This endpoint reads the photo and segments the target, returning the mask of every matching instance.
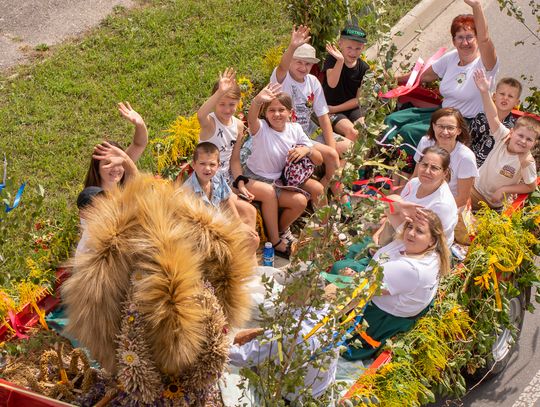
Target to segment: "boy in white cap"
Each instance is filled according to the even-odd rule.
[[[326,74],[323,84],[324,93],[329,106],[330,117],[334,131],[353,141],[359,136],[354,124],[358,121],[363,123],[364,115],[358,103],[358,94],[364,75],[369,69],[369,65],[359,57],[362,52],[367,41],[366,34],[355,22],[342,29],[337,48],[334,44],[327,44],[326,49],[329,54],[323,65],[323,70]]]
[[[316,50],[307,43],[310,39],[308,27],[301,25],[297,27],[293,27],[290,44],[282,56],[278,67],[273,72],[269,82],[282,84],[282,91],[292,96],[294,113],[293,119],[302,126],[305,133],[309,136],[317,129],[317,125],[310,119],[313,112],[317,116],[322,133],[322,140],[325,144],[317,143],[313,147],[322,154],[326,169],[326,173],[320,182],[326,187],[339,165],[339,156],[347,150],[351,143],[347,140],[335,141],[334,135],[322,86],[316,77],[310,74],[312,66],[320,61],[316,56]]]

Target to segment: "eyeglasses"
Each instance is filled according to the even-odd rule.
[[[455,36],[454,39],[457,42],[462,43],[465,41],[467,41],[469,43],[473,42],[476,38],[474,35],[468,35],[466,36]]]
[[[426,171],[428,171],[428,170],[433,173],[435,173],[443,170],[442,167],[426,163],[420,162],[418,164],[420,168]]]
[[[449,125],[442,125],[435,123],[434,126],[435,127],[442,131],[446,130],[447,131],[450,133],[452,133],[456,131],[458,127],[457,126]]]

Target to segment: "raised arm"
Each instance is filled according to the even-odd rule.
[[[335,66],[331,68],[326,70],[326,82],[330,88],[335,88],[338,84],[344,63],[344,58],[342,54],[338,48],[334,44],[327,43],[326,49],[329,54],[336,59]]]
[[[122,117],[135,125],[135,130],[132,142],[126,149],[125,153],[135,162],[140,158],[143,153],[148,142],[148,131],[142,116],[133,109],[127,101],[124,105],[121,101],[118,105],[118,109]]]
[[[229,92],[237,79],[235,77],[236,73],[233,68],[227,68],[224,72],[219,74],[218,89],[211,97],[204,102],[197,112],[197,118],[201,127],[200,138],[201,141],[205,141],[211,138],[215,130],[215,122],[209,115],[215,108],[220,98]]]
[[[104,142],[96,146],[92,158],[102,161],[105,161],[103,168],[106,169],[118,166],[122,166],[124,168],[126,180],[130,179],[138,174],[138,170],[135,164],[128,154],[121,149],[105,141]]]
[[[269,84],[258,93],[253,99],[248,112],[248,124],[251,135],[254,136],[258,132],[260,127],[259,118],[259,114],[261,110],[262,105],[267,102],[271,102],[277,96],[281,89],[281,85],[273,83],[275,84]]]
[[[297,27],[293,26],[291,35],[291,39],[289,45],[282,56],[279,64],[277,68],[276,75],[278,83],[282,83],[286,76],[295,51],[297,48],[306,43],[310,40],[309,32],[309,28],[305,26],[301,25]]]
[[[488,122],[490,133],[496,132],[499,128],[501,123],[498,116],[497,110],[490,93],[490,83],[488,79],[487,79],[483,70],[476,70],[474,73],[474,80],[477,87],[481,94],[484,110]]]
[[[483,64],[487,71],[491,71],[495,66],[497,59],[495,48],[493,43],[489,35],[487,22],[483,10],[481,0],[464,0],[472,9],[476,29],[478,45]]]

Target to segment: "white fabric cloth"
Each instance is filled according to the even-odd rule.
[[[490,71],[486,70],[480,57],[478,57],[466,66],[459,66],[459,56],[457,50],[452,50],[433,63],[432,68],[435,73],[441,78],[439,88],[440,93],[443,97],[442,107],[452,107],[458,109],[465,118],[473,118],[479,113],[483,111],[483,106],[481,96],[474,82],[473,74],[476,69],[483,69],[486,73],[487,78],[491,79],[492,89],[495,85],[495,77],[499,69],[499,62],[497,61],[494,68]]]
[[[373,297],[372,302],[383,311],[399,317],[409,317],[417,315],[430,304],[436,293],[438,285],[438,276],[440,268],[440,262],[438,254],[434,251],[429,251],[423,254],[408,256],[404,254],[405,247],[403,241],[396,240],[379,249],[375,254],[373,259],[380,262],[383,268],[383,283],[390,295],[377,296]],[[389,257],[386,261],[381,260],[381,256]]]
[[[446,181],[435,191],[431,194],[422,198],[417,198],[417,193],[421,183],[417,177],[410,179],[400,194],[404,201],[415,203],[421,205],[426,208],[431,210],[436,213],[441,221],[449,248],[453,242],[454,238],[454,230],[458,220],[458,211],[455,199]]]
[[[317,118],[329,112],[322,86],[317,78],[309,73],[305,78],[303,82],[298,82],[292,78],[288,71],[282,83],[282,92],[289,94],[293,102],[294,115],[297,123],[301,125],[305,133],[309,136],[318,128],[311,120],[311,114],[314,112]],[[278,83],[277,78],[276,69],[274,69],[270,79],[270,83]]]
[[[480,168],[479,172],[479,176],[475,181],[475,188],[486,200],[493,207],[500,205],[491,199],[493,193],[500,188],[504,186],[517,185],[522,179],[525,184],[529,184],[535,182],[536,178],[536,167],[534,159],[529,151],[524,159],[518,154],[510,153],[507,148],[508,143],[507,140],[510,131],[501,123],[499,128],[492,135],[495,141],[493,148]],[[529,165],[524,165],[522,161],[526,162]]]
[[[218,147],[220,154],[220,167],[219,172],[224,175],[230,184],[230,174],[229,170],[230,166],[230,160],[233,148],[238,136],[238,127],[240,120],[233,116],[231,125],[227,126],[220,122],[218,118],[216,117],[214,112],[212,112],[208,115],[214,120],[215,126],[215,130],[213,135],[206,141],[211,143]]]
[[[479,173],[476,164],[476,158],[472,150],[460,142],[458,141],[454,149],[450,154],[450,176],[449,187],[455,197],[458,195],[458,179],[465,179],[473,177],[478,177]],[[414,160],[418,163],[421,157],[418,151],[422,151],[426,148],[435,145],[435,140],[431,139],[427,136],[423,136],[418,145],[417,151],[414,156]]]
[[[272,358],[277,358],[277,343],[273,341],[262,343],[257,338],[241,346],[232,345],[229,354],[231,364],[238,367],[249,366],[256,366],[266,360]],[[331,384],[335,381],[335,376],[339,354],[336,348],[323,354],[326,362],[324,367],[320,368],[310,363],[307,366],[307,371],[304,380],[304,388],[310,388],[314,397],[320,396],[326,389]],[[318,310],[312,309],[304,318],[301,323],[301,329],[299,337],[297,340],[298,346],[303,347],[307,346],[309,350],[312,354],[316,351],[321,348],[322,344],[317,333],[304,342],[303,336],[309,333],[315,326],[328,312],[328,306]],[[292,402],[297,401],[299,389],[296,392],[283,394],[285,398]],[[283,342],[283,351],[287,352],[287,337]],[[270,332],[265,335],[270,339]],[[320,363],[320,358],[316,363]]]
[[[248,158],[246,163],[248,168],[255,174],[268,179],[277,180],[281,175],[282,171],[285,166],[288,152],[297,145],[313,146],[312,142],[306,135],[298,123],[286,123],[286,129],[282,132],[278,132],[271,128],[265,120],[259,120],[260,127],[258,132],[252,136],[251,154]]]

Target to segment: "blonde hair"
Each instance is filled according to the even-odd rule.
[[[514,129],[517,129],[521,127],[524,127],[529,130],[535,133],[536,138],[540,135],[540,121],[531,116],[522,116],[517,120],[515,124]]]
[[[450,273],[450,254],[446,240],[446,238],[441,221],[437,214],[431,210],[427,209],[422,209],[422,212],[425,214],[431,235],[435,242],[432,248],[439,255],[440,265],[439,275],[442,276],[446,275]],[[403,239],[404,232],[409,224],[414,223],[410,221],[407,221],[399,237]]]

